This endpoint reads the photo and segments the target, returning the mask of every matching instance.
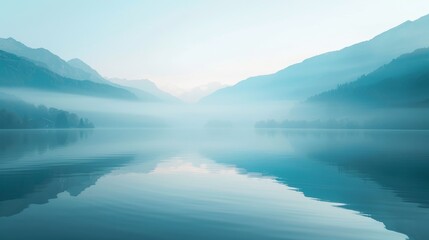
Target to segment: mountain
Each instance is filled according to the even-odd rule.
[[[342,85],[333,90],[325,92],[310,98],[307,103],[314,103],[331,106],[343,105],[349,108],[350,106],[371,107],[402,107],[415,107],[418,103],[422,103],[429,99],[429,48],[419,49],[411,53],[402,55],[396,59],[367,75],[362,76],[358,80],[348,83]]]
[[[90,80],[96,82],[109,84],[109,81],[105,80],[97,71],[87,64],[81,60],[77,58],[75,58],[68,61],[67,62],[69,65],[77,69],[79,69],[83,71],[88,74],[89,74],[89,76],[87,80]]]
[[[222,84],[218,82],[212,82],[204,85],[198,86],[188,90],[183,91],[180,95],[179,93],[179,98],[180,98],[186,102],[197,102],[201,99],[207,96],[220,89],[227,87],[227,85]]]
[[[289,119],[281,122],[271,120],[258,122],[255,126],[259,128],[332,128],[336,129],[343,128],[386,129],[429,129],[429,48],[424,48],[400,56],[389,63],[368,74],[363,76],[352,82],[343,84],[332,90],[326,91],[310,98],[306,101],[296,105],[289,114]]]
[[[327,53],[310,58],[300,63],[288,67],[273,74],[261,76],[252,77],[237,84],[220,90],[201,100],[201,102],[210,103],[226,102],[227,103],[240,102],[288,100],[303,100],[313,95],[333,88],[340,84],[355,80],[360,76],[373,71],[382,65],[387,63],[398,56],[416,50],[414,49],[429,47],[429,15],[414,21],[408,21],[379,35],[368,41],[362,42],[340,50]]]
[[[146,79],[136,80],[131,80],[116,78],[111,78],[110,81],[119,85],[129,87],[126,89],[131,91],[138,96],[140,95],[142,90],[145,94],[146,93],[150,94],[164,102],[180,102],[180,100],[166,92],[163,91],[156,86],[156,84],[151,81]],[[140,90],[140,91],[134,91],[136,90]]]
[[[81,60],[77,58],[72,59],[66,62],[64,60],[47,50],[42,48],[35,49],[28,47],[22,43],[12,38],[8,38],[6,39],[0,38],[0,50],[11,53],[30,61],[36,65],[47,69],[63,77],[78,80],[88,80],[92,82],[109,85],[115,88],[119,88],[129,92],[136,96],[139,100],[149,102],[158,102],[164,98],[171,100],[167,95],[160,99],[161,93],[159,94],[160,96],[141,90],[134,88],[122,86],[111,82],[105,79],[93,68]]]
[[[86,80],[75,80],[61,76],[28,60],[10,53],[2,51],[0,51],[0,86],[5,87],[11,87],[30,88],[51,91],[99,97],[124,99],[129,100],[137,100],[137,97],[131,93],[123,89],[117,88],[109,85],[97,83]]]
[[[12,38],[0,38],[0,50],[11,53],[24,58],[31,61],[37,65],[46,68],[55,73],[63,77],[79,80],[88,80],[99,83],[106,83],[106,80],[102,78],[102,77],[86,64],[79,60],[74,59],[68,62],[65,61],[59,57],[48,50],[41,48],[34,49],[29,47],[18,41]]]

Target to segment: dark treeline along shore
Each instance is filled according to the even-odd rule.
[[[15,129],[54,128],[94,128],[94,124],[89,121],[88,119],[79,117],[77,114],[54,108],[49,108],[43,105],[36,106],[25,102],[7,94],[0,93],[0,129]]]

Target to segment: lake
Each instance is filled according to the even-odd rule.
[[[303,130],[208,129],[202,130],[176,129],[95,129],[91,130],[13,130],[0,132],[0,239],[247,239],[324,239],[329,240],[368,239],[410,239],[429,240],[429,132],[425,131]]]

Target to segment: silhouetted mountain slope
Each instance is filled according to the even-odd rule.
[[[86,80],[98,83],[105,84],[128,91],[138,97],[138,100],[154,102],[160,101],[161,100],[149,93],[139,90],[115,84],[105,79],[93,68],[81,60],[77,58],[72,59],[67,62],[47,50],[42,48],[36,49],[30,48],[12,38],[4,39],[0,38],[0,50],[11,53],[30,61],[36,65],[47,69],[61,76],[77,80]]]
[[[373,72],[367,75],[363,76],[357,80],[340,86],[333,90],[322,93],[309,99],[308,103],[317,103],[325,105],[341,105],[349,107],[353,105],[368,107],[410,107],[418,105],[417,103],[422,103],[429,98],[429,48],[417,50],[411,53],[403,55]]]
[[[13,87],[30,88],[43,90],[60,92],[92,96],[98,97],[115,98],[133,100],[138,99],[133,94],[125,90],[104,84],[95,83],[90,81],[81,81],[63,77],[37,65],[25,59],[3,51],[0,51],[0,86],[5,87]]]
[[[46,68],[55,73],[61,76],[78,80],[88,80],[100,83],[106,83],[106,80],[97,74],[94,74],[94,71],[81,61],[79,63],[75,60],[72,60],[68,63],[56,55],[47,50],[43,48],[34,49],[27,46],[19,42],[12,38],[8,38],[6,39],[0,38],[0,50],[2,50],[16,55],[27,59],[31,61],[37,65]]]
[[[109,80],[122,86],[126,86],[127,90],[131,91],[138,96],[140,95],[139,92],[142,92],[150,94],[155,97],[162,101],[167,102],[176,103],[180,102],[180,100],[166,92],[165,92],[160,89],[151,81],[146,79],[136,80],[130,80],[116,78],[110,79]]]
[[[312,97],[306,101],[297,105],[289,114],[289,119],[279,122],[272,120],[256,122],[255,128],[317,128],[340,129],[346,128],[387,129],[429,129],[429,48],[424,48],[401,56],[371,73],[363,76],[355,81],[341,85],[334,89]]]
[[[297,105],[289,114],[289,119],[281,122],[271,120],[258,122],[255,126],[261,128],[335,128],[339,129],[346,128],[407,129],[429,129],[429,56],[429,48],[424,48],[401,56],[371,73],[363,76],[352,82],[343,84],[332,90],[324,92],[310,98],[306,101]]]
[[[163,97],[138,88],[128,86],[128,85],[116,82],[109,82],[109,85],[120,88],[124,89],[132,93],[136,96],[142,101],[149,102],[172,102],[163,98]]]
[[[131,86],[129,86],[125,84],[119,84],[109,81],[105,79],[94,69],[81,60],[76,58],[68,61],[67,63],[70,65],[88,73],[91,77],[91,79],[99,79],[102,83],[118,88],[126,90],[130,92],[136,96],[139,100],[147,102],[155,102],[164,101],[163,96],[161,91],[160,90],[158,91],[162,94],[157,94],[157,92],[150,89],[145,89],[135,88]]]
[[[140,100],[146,102],[163,102],[165,101],[155,96],[154,95],[142,90],[130,87],[124,86],[119,84],[111,83],[112,86],[124,89],[134,94]]]
[[[300,63],[288,67],[276,73],[263,76],[252,77],[246,80],[240,82],[234,86],[222,89],[203,99],[202,102],[214,103],[219,102],[240,102],[259,101],[282,100],[302,100],[313,95],[333,88],[340,84],[355,80],[360,76],[373,71],[382,65],[387,63],[399,55],[413,51],[419,48],[429,47],[429,14],[415,21],[408,21],[367,41],[356,44],[338,51],[330,52],[310,58]]]
[[[87,64],[81,60],[77,58],[75,58],[68,61],[67,62],[69,65],[73,67],[81,70],[89,74],[88,78],[82,80],[91,80],[95,82],[104,83],[110,83],[110,82],[104,79],[97,71]]]

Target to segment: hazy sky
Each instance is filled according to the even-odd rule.
[[[13,37],[32,47],[44,47],[66,59],[77,57],[85,61],[98,70],[103,76],[133,79],[149,78],[161,85],[174,85],[188,88],[210,82],[233,84],[250,76],[271,73],[311,56],[331,50],[335,50],[372,37],[407,20],[414,20],[429,13],[429,0],[323,0],[193,0],[115,0],[34,0],[0,0],[0,37]]]

